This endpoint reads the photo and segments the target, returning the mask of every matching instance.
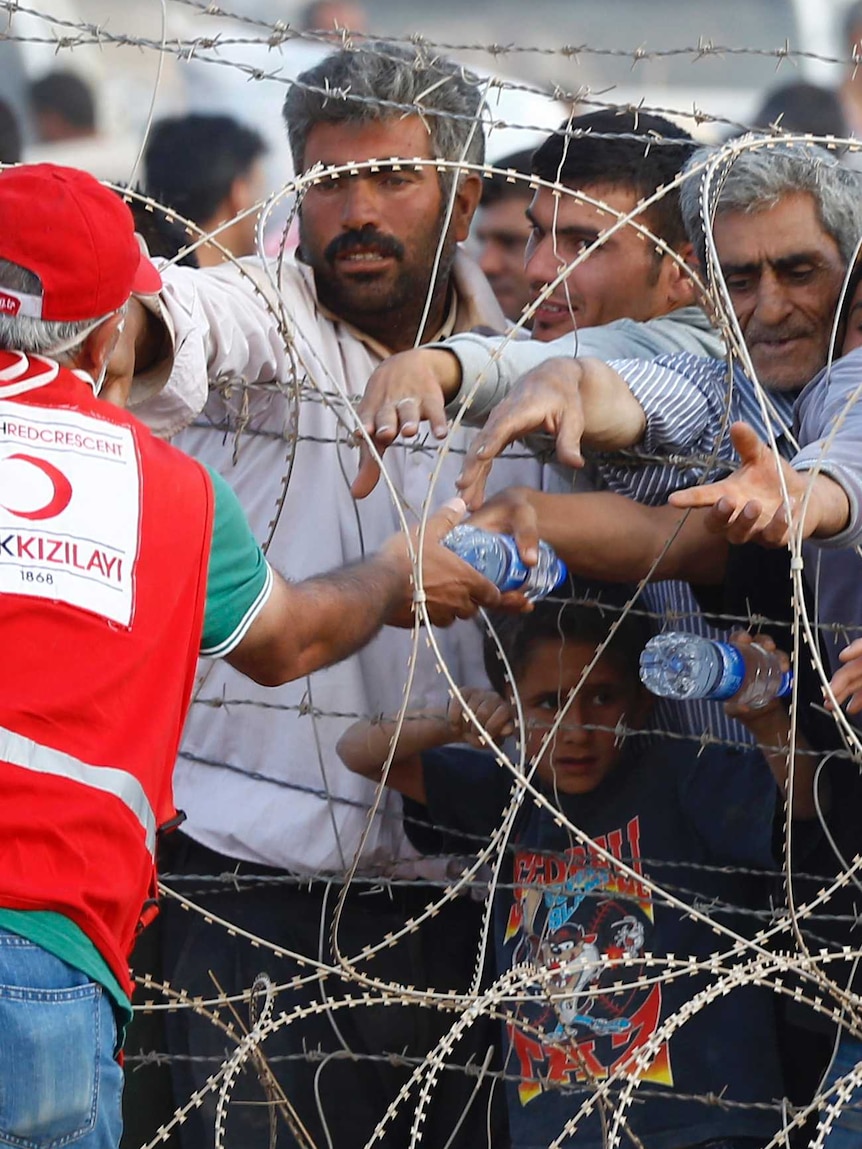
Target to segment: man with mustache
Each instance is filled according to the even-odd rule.
[[[175,442],[220,471],[235,489],[272,561],[294,579],[377,548],[377,538],[451,492],[467,440],[462,434],[432,488],[436,451],[400,451],[390,471],[398,499],[381,487],[372,499],[355,505],[347,477],[355,467],[352,406],[373,368],[391,353],[483,324],[502,331],[506,322],[483,276],[458,252],[479,198],[481,179],[468,167],[483,162],[480,88],[458,66],[384,43],[333,53],[288,92],[285,114],[296,171],[314,173],[301,196],[299,257],[268,265],[253,259],[211,270],[165,269],[160,321],[136,305],[128,319],[139,375],[132,401],[149,422],[170,435],[198,416]],[[239,1080],[227,1118],[227,1139],[250,1149],[268,1144],[271,1113],[277,1116],[278,1145],[333,1144],[343,1149],[365,1144],[413,1067],[451,1026],[452,1013],[375,1002],[336,1008],[369,980],[465,992],[473,975],[479,908],[462,897],[371,960],[360,955],[423,911],[435,891],[405,878],[446,878],[446,863],[420,861],[403,834],[401,803],[343,769],[334,750],[339,736],[354,717],[398,710],[413,653],[410,635],[386,632],[338,670],[323,672],[268,697],[217,667],[210,668],[188,723],[176,773],[177,801],[190,813],[163,866],[169,874],[231,874],[231,882],[192,883],[195,899],[210,911],[302,958],[306,964],[264,951],[168,904],[165,915],[165,978],[195,995],[242,994],[264,969],[276,985],[305,974],[310,984],[276,997],[275,1010],[306,1012],[282,1025],[261,1046],[287,1102],[268,1107],[269,1093],[252,1068]],[[449,1070],[437,1078],[423,1129],[423,1145],[441,1149],[466,1113],[451,1146],[481,1144],[488,1119],[488,1089],[473,1077]],[[216,1027],[187,1010],[168,1016],[168,1049],[193,1056],[171,1062],[178,1104],[202,1086],[232,1045]],[[435,637],[456,681],[473,681],[482,663],[478,631],[456,627]],[[421,706],[445,696],[446,685],[424,640],[419,645],[410,698]],[[185,1149],[212,1143],[215,1102],[211,1094],[180,1128]],[[489,1019],[490,1039],[475,1025],[456,1046],[455,1060],[483,1062],[497,1032]],[[415,1091],[388,1127],[392,1144],[408,1144]],[[508,480],[540,485],[539,465],[528,459],[512,462]],[[313,977],[319,965],[333,966],[349,961],[363,982]],[[332,928],[339,892],[357,854],[359,868]],[[383,990],[371,984],[368,995],[380,1002]]]

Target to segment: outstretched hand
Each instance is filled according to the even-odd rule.
[[[433,435],[440,440],[445,439],[449,429],[445,408],[448,399],[456,392],[461,379],[460,363],[454,354],[442,349],[419,348],[397,354],[380,364],[371,375],[363,397],[357,409],[357,417],[381,456],[399,435],[409,439],[416,436],[421,421],[427,420]],[[357,432],[354,437],[360,449],[359,468],[351,489],[355,498],[363,498],[373,490],[379,478],[380,468],[364,436]]]
[[[731,543],[739,544],[755,541],[767,546],[784,546],[789,536],[792,517],[788,516],[779,476],[784,475],[792,510],[796,508],[805,490],[807,480],[773,452],[748,423],[738,422],[732,425],[730,432],[732,442],[740,458],[740,467],[729,477],[720,481],[675,492],[668,498],[671,504],[680,508],[711,507],[705,521],[708,529],[717,533],[724,533]]]
[[[792,530],[798,529],[803,506],[805,510],[801,528],[803,539],[815,535],[827,537],[843,529],[849,513],[849,503],[843,489],[828,476],[797,471],[784,459],[776,455],[748,424],[739,421],[731,426],[731,439],[741,461],[740,467],[729,477],[720,481],[675,492],[668,498],[671,504],[680,508],[703,507],[711,508],[705,519],[708,530],[725,535],[730,543],[739,544],[752,542],[774,547],[787,545]],[[789,503],[785,501],[781,483],[781,475],[786,486]]]
[[[532,433],[545,432],[555,437],[557,458],[563,463],[573,467],[582,467],[584,463],[581,446],[585,420],[580,391],[581,365],[577,360],[557,358],[547,360],[525,374],[505,399],[496,406],[489,416],[484,428],[475,436],[467,453],[457,485],[468,506],[474,510],[482,504],[487,480],[494,459],[510,444]]]

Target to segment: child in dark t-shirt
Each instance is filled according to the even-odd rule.
[[[443,714],[406,715],[384,782],[425,807],[427,820],[473,840],[491,838],[515,803],[518,807],[504,851],[493,906],[499,997],[494,1008],[506,1019],[505,1063],[513,1149],[542,1149],[550,1143],[586,1149],[629,1142],[647,1149],[757,1149],[777,1131],[782,1087],[778,1066],[771,995],[766,988],[733,980],[735,971],[759,953],[734,941],[756,932],[766,884],[755,871],[773,869],[773,819],[788,770],[785,750],[735,751],[640,735],[651,703],[638,678],[637,658],[650,632],[630,613],[607,638],[616,614],[581,605],[544,602],[532,614],[500,623],[500,639],[515,681],[511,690],[495,652],[485,661],[495,691],[467,690]],[[378,778],[391,753],[395,722],[358,722],[343,735],[338,749],[348,768]],[[764,747],[787,747],[789,719],[779,703],[754,711],[735,710]],[[805,758],[796,762],[794,815],[813,817],[812,766]],[[522,756],[454,745],[499,743],[516,732],[516,697],[523,706]]]

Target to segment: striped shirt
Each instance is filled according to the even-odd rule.
[[[618,456],[597,459],[597,468],[604,486],[650,506],[664,504],[672,491],[717,478],[715,461],[735,459],[728,433],[732,421],[746,420],[762,438],[767,439],[767,419],[782,455],[790,459],[795,451],[789,435],[796,392],[768,392],[748,378],[739,366],[731,367],[726,361],[676,353],[651,360],[617,360],[609,363],[625,380],[646,413],[646,435],[628,460],[620,461]],[[700,739],[706,736],[724,741],[753,743],[754,739],[743,725],[727,717],[720,702],[701,700],[680,703],[659,700],[654,712],[654,728]],[[719,631],[706,624],[690,586],[685,582],[665,581],[648,585],[643,594],[643,605],[657,616],[660,628],[688,631],[711,638],[726,639],[726,631]],[[665,458],[664,462],[643,461],[644,456]]]

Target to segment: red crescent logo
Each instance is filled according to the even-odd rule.
[[[31,511],[16,510],[7,506],[7,510],[14,515],[30,520],[42,520],[58,516],[68,506],[72,496],[72,488],[70,482],[60,470],[45,460],[21,453],[6,456],[7,460],[15,460],[27,462],[39,469],[51,481],[53,488],[53,494],[49,502],[42,507]]]

